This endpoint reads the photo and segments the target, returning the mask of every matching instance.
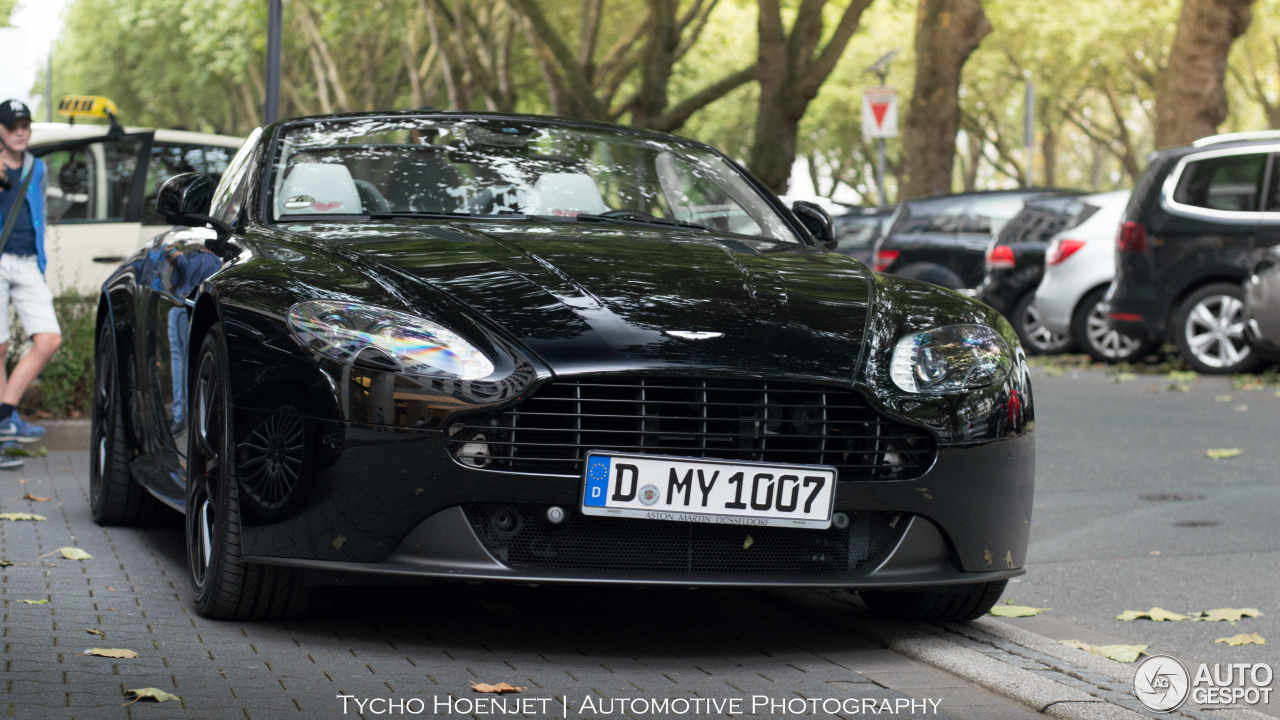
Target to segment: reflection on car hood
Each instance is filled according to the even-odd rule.
[[[865,267],[843,256],[789,243],[668,228],[562,223],[533,224],[526,221],[437,224],[400,222],[386,225],[314,225],[307,234],[358,252],[380,276],[407,275],[428,283],[501,327],[558,372],[673,366],[748,370],[765,375],[852,379],[866,325],[869,285]],[[691,339],[674,336],[667,331],[723,334],[712,339]]]

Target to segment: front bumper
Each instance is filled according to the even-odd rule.
[[[844,480],[837,489],[835,509],[856,518],[849,532],[860,532],[859,518],[880,518],[875,542],[859,545],[861,556],[834,566],[805,551],[787,569],[751,570],[751,550],[768,551],[768,538],[754,545],[746,540],[751,529],[741,528],[743,565],[698,569],[697,563],[650,567],[564,562],[514,562],[474,508],[502,504],[529,509],[525,523],[545,523],[538,510],[557,505],[569,511],[564,526],[591,521],[580,514],[581,479],[496,472],[462,466],[447,456],[441,432],[347,426],[341,429],[342,442],[325,468],[317,468],[298,502],[285,513],[253,513],[252,498],[244,498],[243,551],[247,561],[309,569],[315,582],[412,581],[431,578],[533,582],[873,588],[925,586],[985,582],[1021,575],[1028,541],[1034,474],[1034,434],[966,446],[941,446],[935,465],[916,480]],[[664,533],[682,522],[632,520]],[[632,523],[618,542],[642,543]],[[325,441],[338,441],[335,424],[326,422]],[[805,543],[823,531],[792,530]],[[567,553],[547,544],[548,557]]]

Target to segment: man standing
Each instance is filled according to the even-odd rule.
[[[0,191],[0,283],[0,441],[32,442],[44,437],[45,429],[22,420],[16,408],[27,388],[37,378],[61,344],[60,327],[54,311],[52,295],[44,280],[46,261],[44,245],[45,219],[45,164],[26,151],[31,135],[31,111],[20,100],[6,100],[0,106],[0,161],[6,176],[5,190]],[[4,363],[10,337],[9,318],[10,301],[33,344],[31,350],[20,360],[6,381]]]

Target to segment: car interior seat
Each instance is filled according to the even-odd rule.
[[[345,165],[334,163],[297,163],[291,167],[285,179],[277,200],[279,215],[328,213],[339,214],[357,214],[362,212],[362,203],[356,183]]]
[[[539,177],[525,201],[524,212],[531,215],[559,215],[600,214],[608,211],[609,207],[604,203],[598,188],[593,179],[585,173],[545,173]]]

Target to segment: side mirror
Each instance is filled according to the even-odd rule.
[[[191,227],[211,226],[217,233],[217,239],[207,243],[212,251],[221,256],[233,229],[228,224],[209,215],[216,182],[208,175],[200,173],[184,173],[169,178],[159,189],[156,201],[156,208],[159,214],[167,223]]]
[[[801,223],[818,242],[820,246],[827,250],[835,250],[836,242],[832,219],[826,210],[817,204],[805,201],[798,201],[793,204],[792,210]]]

